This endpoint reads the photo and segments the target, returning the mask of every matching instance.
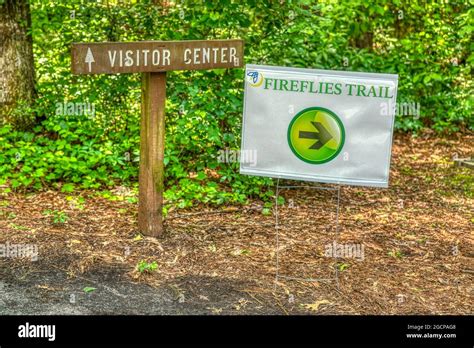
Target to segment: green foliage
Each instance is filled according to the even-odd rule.
[[[399,250],[394,250],[396,249],[389,251],[388,254],[390,257],[397,258],[403,258],[404,256],[403,252]]]
[[[10,225],[9,226],[14,229],[17,230],[27,230],[30,228],[21,225],[13,224],[15,223],[10,223]]]
[[[156,270],[158,266],[156,261],[149,263],[143,260],[142,260],[138,263],[137,267],[137,271],[138,269],[139,273],[150,273]]]
[[[338,263],[338,265],[337,266],[339,271],[341,271],[341,272],[346,270],[349,266],[348,264],[344,263]]]
[[[74,208],[74,209],[83,210],[85,206],[85,200],[84,198],[79,196],[80,197],[67,196],[66,199],[69,202],[70,206]]]
[[[67,193],[80,189],[103,189],[117,185],[134,186],[138,175],[140,107],[140,74],[73,76],[70,70],[70,47],[72,42],[215,39],[240,38],[245,39],[245,60],[249,63],[330,69],[399,73],[399,101],[420,103],[420,117],[397,116],[396,128],[406,131],[417,131],[429,126],[438,132],[474,129],[471,68],[474,58],[472,51],[473,8],[465,1],[426,4],[422,1],[323,1],[208,1],[163,2],[160,6],[150,0],[101,2],[76,0],[61,2],[49,0],[31,0],[38,101],[32,112],[40,116],[38,125],[29,132],[14,131],[8,124],[0,129],[0,184],[9,183],[11,189],[39,189],[51,186]],[[272,199],[271,179],[239,175],[239,163],[219,163],[218,152],[223,149],[236,150],[240,147],[243,69],[212,70],[168,73],[165,159],[166,187],[165,198],[168,206],[187,207],[200,202],[213,204],[244,203],[250,198]],[[95,112],[91,115],[65,113],[60,106],[68,102],[93,104]]]
[[[472,169],[465,168],[460,171],[452,176],[445,178],[446,183],[454,190],[460,190],[467,197],[474,198],[474,177],[472,174]]]
[[[52,218],[52,222],[55,224],[63,224],[67,222],[69,218],[67,214],[65,212],[56,210],[48,210],[50,209],[46,210],[42,213],[46,216],[51,216]]]

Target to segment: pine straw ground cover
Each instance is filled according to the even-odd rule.
[[[124,275],[128,282],[146,283],[157,289],[171,289],[175,300],[184,306],[192,304],[201,306],[199,313],[356,314],[473,314],[473,292],[474,170],[452,166],[452,156],[467,157],[473,156],[474,136],[464,134],[445,139],[427,135],[415,138],[405,135],[396,135],[394,142],[389,190],[352,187],[342,187],[338,243],[363,246],[363,254],[356,258],[342,257],[336,260],[323,256],[335,235],[335,191],[314,189],[280,190],[286,201],[279,209],[279,273],[296,277],[334,278],[337,267],[339,288],[336,281],[310,283],[280,278],[275,284],[276,240],[274,215],[263,215],[261,202],[255,202],[243,207],[202,207],[190,210],[170,212],[166,222],[166,235],[161,239],[144,238],[137,233],[136,204],[123,200],[110,201],[91,192],[82,192],[83,202],[77,197],[72,200],[65,194],[54,192],[3,194],[0,201],[0,243],[27,243],[39,245],[39,261],[16,258],[0,259],[2,277],[11,282],[37,272],[64,271],[69,278],[87,279],[106,270]],[[142,261],[142,266],[156,264],[156,269],[140,272],[136,266]],[[47,281],[27,285],[33,287],[48,287]]]

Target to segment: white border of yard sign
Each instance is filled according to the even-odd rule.
[[[388,183],[398,82],[398,75],[358,72],[336,71],[257,65],[248,64],[245,71],[244,106],[243,115],[240,172],[242,174],[328,183],[380,187],[388,187]],[[321,130],[322,122],[307,121],[299,128],[299,138],[304,140],[301,146],[304,152],[310,146],[317,151],[325,144],[339,144],[338,151],[334,150],[334,155],[326,160],[312,161],[300,156],[290,143],[291,124],[306,110],[322,110],[322,114],[316,117],[324,117],[335,125],[339,124],[339,133],[332,128],[324,139],[325,129]],[[320,83],[333,85],[337,83],[340,94],[316,91]],[[294,79],[299,81],[298,87],[283,90],[281,83],[278,88],[278,82],[288,79],[288,87]],[[368,91],[372,85],[378,94],[361,92],[356,94],[357,85],[365,85],[363,91]],[[256,154],[256,160],[252,163],[245,163],[246,153]],[[386,115],[381,111],[386,103]],[[305,88],[301,87],[301,81],[305,81]],[[307,87],[311,82],[311,90]]]

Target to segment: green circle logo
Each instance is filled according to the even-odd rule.
[[[328,162],[335,158],[343,148],[345,139],[345,132],[343,124],[337,115],[330,110],[320,107],[312,107],[300,111],[291,121],[288,128],[288,140],[289,146],[294,154],[300,159],[308,163],[315,164],[320,164]]]

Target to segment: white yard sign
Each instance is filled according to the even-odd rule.
[[[241,161],[240,172],[244,174],[331,183],[383,187],[388,187],[388,182],[398,79],[398,75],[305,69],[251,65],[247,65],[245,75],[245,94],[241,152],[246,153],[256,153],[256,160],[251,162]]]

